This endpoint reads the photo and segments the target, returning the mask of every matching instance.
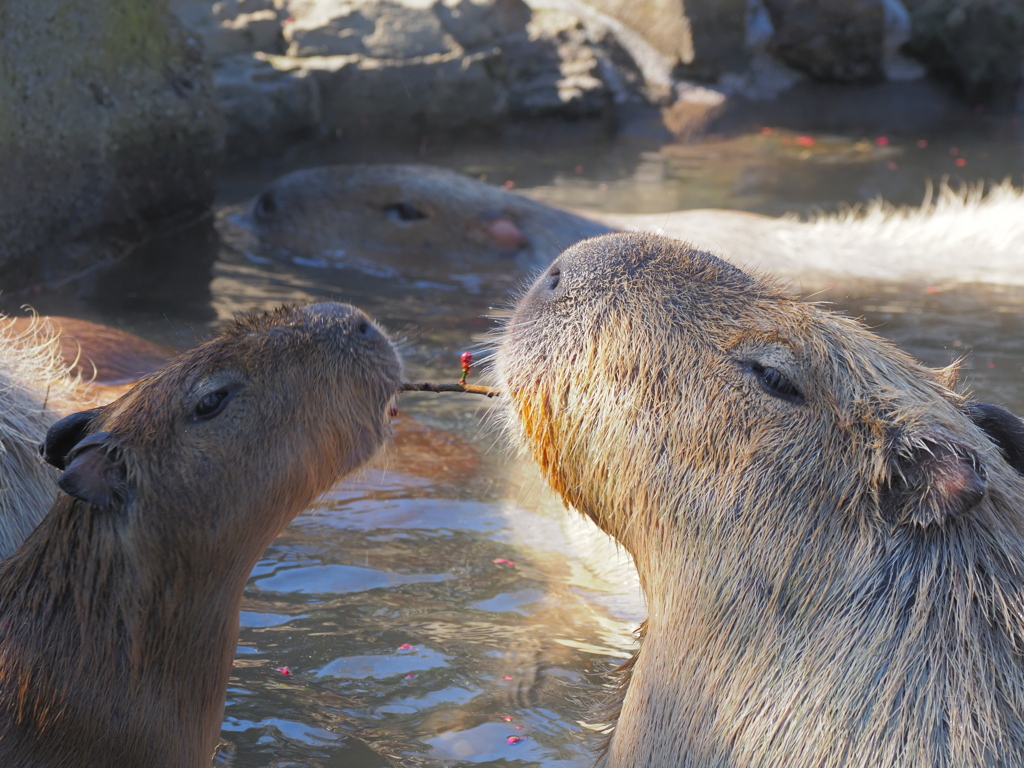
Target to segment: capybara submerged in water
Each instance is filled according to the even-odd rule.
[[[687,244],[652,235],[618,234],[585,241],[564,252],[522,298],[503,334],[497,363],[513,429],[561,497],[617,539],[635,559],[649,612],[637,654],[626,670],[602,766],[740,766],[744,767],[1024,766],[1024,422],[998,407],[970,402],[951,389],[955,372],[930,370],[851,320],[789,297],[770,281],[759,279]]]
[[[227,681],[236,644],[241,593],[252,566],[283,527],[340,476],[355,470],[375,453],[388,431],[388,410],[401,382],[400,363],[390,343],[358,309],[326,303],[239,318],[214,340],[184,354],[108,406],[62,419],[47,434],[45,456],[64,471],[59,484],[65,492],[21,547],[0,565],[0,766],[208,766],[219,738]]]
[[[981,188],[955,190],[943,184],[918,207],[896,207],[880,202],[807,221],[728,210],[699,209],[647,214],[621,214],[562,210],[448,170],[421,165],[356,165],[326,167],[296,172],[279,179],[252,202],[249,215],[253,231],[265,245],[324,261],[418,276],[463,270],[517,272],[548,265],[561,251],[581,239],[618,230],[648,231],[679,238],[724,255],[740,266],[800,277],[806,286],[831,283],[836,278],[872,281],[977,282],[1024,285],[1024,194],[1007,182],[983,192]]]
[[[338,165],[293,172],[276,181],[252,201],[249,215],[254,232],[264,244],[328,262],[389,272],[421,275],[458,269],[509,271],[516,264],[521,270],[547,265],[561,250],[581,239],[610,231],[609,227],[445,169],[422,165]]]

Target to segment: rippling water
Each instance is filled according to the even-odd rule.
[[[240,638],[217,766],[586,766],[589,762],[588,710],[603,695],[604,672],[626,657],[643,608],[629,563],[604,538],[566,512],[543,488],[534,469],[505,451],[488,401],[464,395],[404,395],[396,445],[376,465],[336,487],[276,540],[254,570],[244,597]],[[731,207],[774,213],[863,202],[879,194],[900,203],[920,200],[928,178],[998,179],[1024,171],[1021,146],[1013,131],[990,130],[981,136],[798,136],[773,130],[690,147],[639,149],[625,142],[582,149],[529,146],[441,151],[415,157],[380,154],[372,159],[432,161],[517,187],[548,202],[580,208],[648,212],[700,206]],[[225,179],[219,209],[220,243],[203,230],[163,249],[162,256],[186,264],[195,249],[218,248],[213,269],[178,267],[174,279],[87,278],[60,289],[6,298],[10,305],[30,300],[41,312],[87,315],[184,348],[211,332],[236,310],[310,298],[337,298],[364,306],[400,339],[411,379],[451,380],[458,375],[458,352],[482,348],[522,276],[453,281],[444,275],[414,282],[375,277],[350,270],[275,262],[252,248],[237,218],[243,202],[284,167],[239,171]],[[1024,294],[1018,289],[905,285],[835,286],[818,297],[858,316],[932,366],[965,356],[965,383],[979,396],[1023,412]],[[318,149],[293,156],[291,166],[353,159],[344,148]]]

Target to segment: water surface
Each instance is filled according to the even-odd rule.
[[[627,561],[546,493],[534,469],[505,450],[486,401],[468,395],[404,395],[399,430],[406,442],[373,467],[336,487],[285,530],[256,566],[245,593],[237,658],[230,688],[218,765],[242,768],[261,766],[584,766],[589,763],[588,708],[603,696],[604,672],[627,656],[643,607]],[[234,311],[308,299],[335,298],[363,306],[401,341],[411,379],[451,380],[458,375],[458,355],[465,349],[482,350],[523,275],[480,281],[387,279],[341,268],[319,268],[275,261],[240,236],[238,215],[245,201],[278,173],[295,167],[357,159],[434,162],[516,188],[550,203],[596,210],[654,212],[693,207],[727,207],[770,213],[828,210],[882,196],[899,203],[920,201],[928,180],[1022,179],[1022,143],[1013,128],[990,128],[972,133],[942,136],[803,136],[774,129],[692,146],[654,149],[624,142],[576,146],[525,145],[376,153],[356,158],[348,147],[308,147],[280,164],[238,169],[224,179],[218,210],[222,239],[199,233],[161,251],[178,268],[173,279],[80,282],[7,299],[9,305],[29,301],[43,312],[87,315],[184,348],[209,335]],[[863,320],[932,366],[964,357],[965,385],[979,397],[1023,411],[1024,315],[1020,288],[905,285],[838,286],[818,297]],[[213,267],[188,267],[198,251],[217,249]]]

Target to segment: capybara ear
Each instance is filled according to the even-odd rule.
[[[107,431],[90,435],[74,446],[67,456],[68,465],[58,482],[59,487],[70,495],[99,508],[109,508],[126,497],[126,473],[120,450],[111,443],[111,435]]]
[[[922,527],[941,526],[948,520],[964,514],[976,506],[984,496],[986,488],[986,472],[976,452],[941,430],[926,430],[924,434],[903,435],[902,450],[897,450],[896,472],[883,501],[887,518],[897,524],[912,523]]]
[[[65,469],[67,455],[83,438],[89,427],[99,413],[101,409],[95,409],[87,411],[75,413],[61,419],[54,423],[47,432],[44,442],[39,447],[39,451],[46,462],[59,469]]]
[[[1005,409],[991,404],[976,402],[968,402],[964,407],[965,412],[972,421],[985,432],[991,441],[1000,448],[1007,463],[1019,473],[1024,474],[1024,420]]]

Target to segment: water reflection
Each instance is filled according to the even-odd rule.
[[[580,723],[603,692],[600,674],[626,657],[643,606],[625,558],[585,522],[568,517],[531,467],[507,454],[487,413],[492,404],[468,396],[417,394],[403,398],[397,445],[373,466],[332,491],[288,528],[255,567],[244,598],[239,648],[226,711],[219,766],[565,766],[588,766],[592,741]],[[350,270],[284,263],[263,257],[231,218],[281,167],[264,174],[228,179],[217,233],[205,224],[116,268],[30,297],[5,297],[9,303],[31,299],[41,311],[104,320],[180,347],[190,346],[237,310],[332,297],[362,305],[402,340],[410,378],[443,380],[458,376],[458,352],[479,345],[522,276],[403,281]],[[481,147],[424,158],[501,181],[511,180],[543,200],[576,207],[652,211],[698,206],[739,207],[771,213],[861,201],[881,193],[897,202],[915,202],[923,195],[925,177],[947,173],[953,140],[987,176],[1021,173],[1020,146],[957,135],[919,147],[915,137],[816,137],[813,147],[782,131],[654,152],[626,146],[505,153]],[[814,297],[862,319],[927,363],[938,367],[964,356],[964,382],[978,397],[1022,410],[1024,355],[1024,291],[994,286],[838,285]],[[347,161],[344,148],[320,160]]]

